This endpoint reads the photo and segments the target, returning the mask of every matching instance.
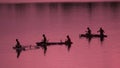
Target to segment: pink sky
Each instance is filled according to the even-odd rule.
[[[106,2],[113,1],[120,1],[120,0],[0,0],[0,3],[14,3],[27,2],[101,2],[108,1]]]

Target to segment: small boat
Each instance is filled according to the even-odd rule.
[[[41,42],[36,42],[37,46],[41,46],[48,45],[46,46],[55,45],[71,45],[73,43],[71,41],[67,41],[63,42],[59,41],[61,42],[45,42],[47,43]]]
[[[81,37],[92,38],[98,38],[96,37],[100,38],[103,38],[108,36],[106,35],[94,34],[80,34],[80,39]]]

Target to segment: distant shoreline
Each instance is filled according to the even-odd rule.
[[[93,1],[89,2],[91,1],[87,2],[82,2],[84,1],[78,2],[71,2],[73,1],[68,2],[64,1],[65,2],[0,2],[0,4],[43,4],[46,3],[44,4],[50,3],[54,3],[52,4],[56,3],[55,4],[59,3],[57,4],[62,3],[72,3],[70,4],[75,3],[120,3],[120,1],[97,1],[99,2],[95,1]]]

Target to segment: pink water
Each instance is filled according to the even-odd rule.
[[[43,3],[45,4],[22,4],[18,5],[12,4],[1,4],[0,7],[0,59],[0,68],[52,68],[120,68],[120,41],[119,43],[120,37],[120,3],[94,3],[90,4],[86,3],[62,4],[59,3],[55,4]],[[73,44],[70,51],[68,52],[66,47],[64,46],[49,46],[47,52],[45,57],[42,49],[36,50],[32,50],[24,52],[22,52],[18,60],[16,57],[16,52],[11,48],[16,44],[15,39],[17,38],[20,40],[21,44],[26,45],[35,45],[35,42],[41,41],[42,39],[42,34],[46,34],[48,40],[52,42],[57,41],[63,40],[63,42],[66,38],[66,35],[70,35],[71,41],[72,39]],[[86,27],[90,27],[91,28],[93,33],[98,33],[96,32],[101,26],[105,30],[105,34],[109,35],[107,36],[109,37],[105,38],[104,42],[101,44],[100,40],[96,38],[91,40],[90,45],[88,42],[85,38],[81,39],[79,38],[79,34],[85,33],[86,29]]]

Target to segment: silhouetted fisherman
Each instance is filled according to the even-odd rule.
[[[103,36],[104,34],[104,29],[103,31],[102,27],[96,32],[100,32],[100,36]]]
[[[86,35],[91,35],[91,30],[88,26],[87,28]]]
[[[21,46],[19,41],[18,40],[17,38],[16,40],[17,44],[16,42],[16,48],[15,46],[17,54],[17,57],[18,59],[22,50],[21,48],[23,47]]]
[[[46,54],[47,48],[47,40],[45,34],[43,34],[43,41],[41,42],[43,42],[44,54]]]
[[[45,34],[43,34],[43,42],[46,43],[47,41]]]
[[[100,32],[100,41],[103,42],[104,40],[104,33],[105,33],[103,29],[102,30],[102,26],[97,32]]]
[[[69,51],[71,47],[71,43],[72,43],[70,38],[68,34],[67,36],[67,38],[66,42],[65,42],[68,47],[68,51]]]
[[[67,41],[70,41],[71,43],[71,40],[68,34],[67,37]]]
[[[21,46],[19,41],[18,40],[17,38],[16,41],[16,48],[20,48]]]
[[[88,26],[87,28],[86,35],[89,42],[91,41],[92,36],[92,32],[90,28]]]

